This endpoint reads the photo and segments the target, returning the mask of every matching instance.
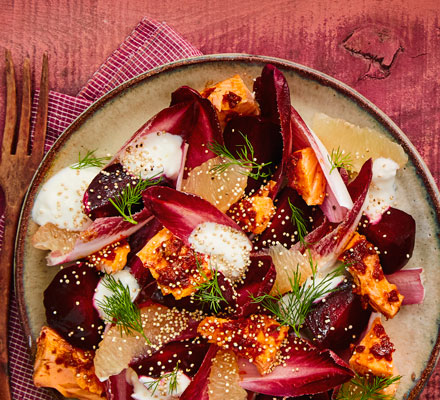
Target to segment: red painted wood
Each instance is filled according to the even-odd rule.
[[[288,59],[318,69],[352,86],[386,112],[407,134],[426,161],[438,184],[440,180],[440,105],[439,79],[440,73],[440,29],[438,0],[334,0],[330,1],[290,0],[265,1],[257,0],[226,0],[219,2],[204,0],[156,0],[152,1],[64,0],[29,1],[25,0],[0,0],[0,46],[12,49],[16,63],[20,66],[27,53],[32,58],[34,73],[41,70],[41,54],[48,50],[50,57],[50,84],[52,89],[74,95],[109,54],[115,49],[144,15],[165,21],[205,53],[241,52],[274,56]],[[440,368],[438,367],[421,399],[440,399]],[[4,65],[0,62],[0,130],[3,125],[4,105]],[[371,66],[371,57],[378,59]]]

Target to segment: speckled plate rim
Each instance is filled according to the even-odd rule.
[[[244,54],[226,53],[201,56],[180,60],[157,67],[147,72],[128,80],[109,92],[92,104],[72,122],[70,126],[63,132],[45,156],[34,175],[24,200],[18,227],[15,246],[14,271],[15,292],[17,296],[19,311],[25,335],[29,340],[30,349],[33,344],[24,298],[23,279],[24,257],[24,245],[29,219],[31,215],[31,206],[39,186],[54,160],[58,151],[72,134],[80,126],[105,104],[118,96],[126,90],[159,74],[193,65],[223,62],[238,62],[262,64],[270,63],[278,67],[290,70],[304,78],[314,81],[324,86],[330,87],[355,103],[383,126],[403,147],[410,158],[420,177],[429,195],[429,199],[432,207],[435,211],[436,225],[440,227],[440,194],[435,182],[426,164],[414,146],[400,128],[382,111],[374,104],[362,95],[347,85],[332,77],[321,72],[294,62],[274,57]],[[425,367],[418,381],[411,391],[407,393],[406,400],[413,400],[418,398],[433,371],[440,354],[440,326],[436,337],[437,338]]]

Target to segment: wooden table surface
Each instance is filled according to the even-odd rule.
[[[50,57],[50,85],[53,90],[75,95],[104,60],[123,40],[144,15],[167,22],[204,53],[240,52],[273,56],[288,59],[322,71],[350,85],[377,105],[397,123],[412,141],[428,165],[437,183],[440,182],[439,134],[440,122],[439,78],[440,74],[440,0],[293,0],[261,1],[155,0],[151,1],[71,0],[0,0],[0,47],[12,49],[15,63],[20,65],[26,55],[31,56],[35,77],[40,73],[42,52],[47,51]],[[437,369],[420,399],[440,399],[440,368]],[[0,132],[3,126],[5,85],[4,76],[4,64],[0,61]]]

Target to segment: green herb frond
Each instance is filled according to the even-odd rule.
[[[361,376],[357,374],[350,382],[343,385],[339,391],[336,398],[338,400],[396,400],[393,395],[384,394],[383,390],[396,383],[401,379],[401,376],[395,376],[386,378],[374,376],[375,377]]]
[[[207,143],[206,146],[208,150],[214,153],[218,156],[223,157],[226,161],[211,168],[210,171],[216,174],[223,174],[229,167],[236,165],[247,169],[247,171],[242,174],[256,180],[263,178],[268,178],[272,173],[269,167],[264,171],[265,168],[272,164],[272,162],[262,163],[261,164],[257,163],[254,154],[254,149],[247,136],[240,132],[239,132],[245,141],[245,144],[237,145],[237,156],[234,156],[231,151],[226,148],[226,146],[215,141]]]
[[[352,161],[353,163],[353,161],[350,153],[345,153],[345,151],[340,149],[339,145],[338,148],[332,150],[331,155],[328,156],[329,161],[331,164],[330,174],[334,169],[343,168],[344,168],[349,171],[353,169]]]
[[[313,305],[314,301],[338,289],[331,288],[331,280],[343,273],[345,265],[341,266],[321,279],[317,277],[317,266],[310,256],[310,265],[312,273],[311,278],[303,283],[299,267],[294,271],[293,276],[289,278],[291,291],[284,295],[280,293],[276,295],[264,294],[260,296],[251,298],[256,303],[258,303],[272,313],[282,325],[290,326],[299,337],[300,335],[300,330],[305,320]]]
[[[97,301],[97,304],[106,315],[106,322],[115,324],[119,328],[121,335],[124,333],[128,335],[132,334],[136,332],[142,335],[148,344],[152,344],[146,336],[143,329],[141,313],[138,307],[131,301],[130,290],[128,286],[124,286],[120,280],[116,280],[112,275],[106,275],[103,281],[103,286],[111,291],[111,296],[105,296],[103,301]]]
[[[87,151],[86,155],[83,157],[81,157],[81,152],[79,152],[78,158],[78,162],[70,166],[71,169],[81,169],[91,167],[99,167],[99,168],[105,165],[107,161],[111,159],[111,157],[110,156],[98,157],[95,156],[96,148],[95,150]]]
[[[178,391],[177,390],[178,382],[177,382],[179,366],[180,360],[178,360],[174,369],[170,372],[162,375],[156,379],[146,384],[147,389],[154,395],[154,394],[158,388],[160,383],[164,380],[168,380],[168,395],[172,395],[173,393]]]
[[[290,202],[290,198],[288,198],[288,203],[292,213],[291,219],[292,223],[296,226],[298,234],[299,239],[301,243],[305,243],[305,242],[304,238],[307,233],[307,230],[305,221],[303,211]]]
[[[137,224],[132,215],[132,206],[140,203],[142,198],[142,193],[147,187],[151,186],[156,185],[162,181],[162,176],[163,172],[161,172],[149,178],[144,180],[139,178],[139,182],[135,185],[129,184],[120,192],[118,196],[114,197],[113,199],[109,199],[110,202],[117,210],[124,219],[125,220],[133,224]],[[159,179],[155,179],[159,176]]]
[[[221,310],[220,303],[223,302],[228,303],[224,296],[219,284],[218,279],[218,272],[216,267],[211,269],[212,276],[210,280],[206,274],[203,270],[200,261],[196,255],[196,261],[199,273],[204,278],[204,282],[200,283],[196,288],[197,292],[195,293],[193,297],[198,300],[208,305],[210,310],[217,314]]]

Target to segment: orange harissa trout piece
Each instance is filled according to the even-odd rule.
[[[291,156],[288,167],[288,185],[299,193],[307,204],[309,206],[322,204],[325,198],[326,180],[313,149],[310,146],[301,150],[294,152]]]
[[[283,341],[287,337],[288,327],[282,326],[275,320],[265,315],[251,315],[250,317],[236,320],[231,320],[214,317],[207,317],[198,325],[198,332],[211,343],[214,343],[222,348],[232,350],[239,356],[247,358],[249,361],[255,364],[261,375],[271,372],[275,364],[278,351]]]
[[[171,294],[178,299],[188,296],[197,291],[197,286],[211,278],[212,273],[205,256],[198,254],[196,259],[194,251],[184,244],[180,239],[175,236],[168,230],[164,228],[155,235],[144,247],[137,255],[143,263],[144,267],[149,268],[152,275],[156,280],[159,287],[164,295]]]
[[[37,342],[37,353],[34,368],[34,373],[33,377],[35,386],[40,387],[49,387],[54,388],[60,392],[63,396],[70,398],[76,398],[82,400],[100,400],[105,399],[104,389],[104,384],[99,381],[95,374],[93,359],[94,359],[94,352],[81,350],[72,346],[60,336],[52,329],[48,327],[43,327]]]
[[[221,124],[224,125],[231,118],[235,116],[258,115],[260,114],[259,106],[255,100],[253,95],[247,87],[239,75],[236,75],[231,78],[225,80],[204,89],[201,93],[202,97],[206,98],[212,103],[216,110]]]
[[[257,193],[249,197],[244,198],[231,206],[227,213],[245,232],[250,232],[256,234],[261,234],[267,227],[275,213],[276,209],[273,202],[272,198],[269,196],[271,191],[276,184],[274,181],[269,181],[269,183],[259,189]]]
[[[105,273],[110,274],[115,273],[122,270],[125,266],[127,262],[127,256],[130,251],[130,246],[126,240],[121,240],[121,241],[113,243],[94,253],[87,257],[87,264],[94,267],[98,270]]]
[[[360,295],[377,311],[381,313],[387,318],[393,318],[399,310],[403,300],[403,296],[398,291],[396,285],[389,283],[385,277],[380,262],[379,257],[373,245],[366,240],[365,236],[355,233],[343,252],[340,256],[339,259],[348,265],[348,270],[353,277],[356,285],[356,293]]]

